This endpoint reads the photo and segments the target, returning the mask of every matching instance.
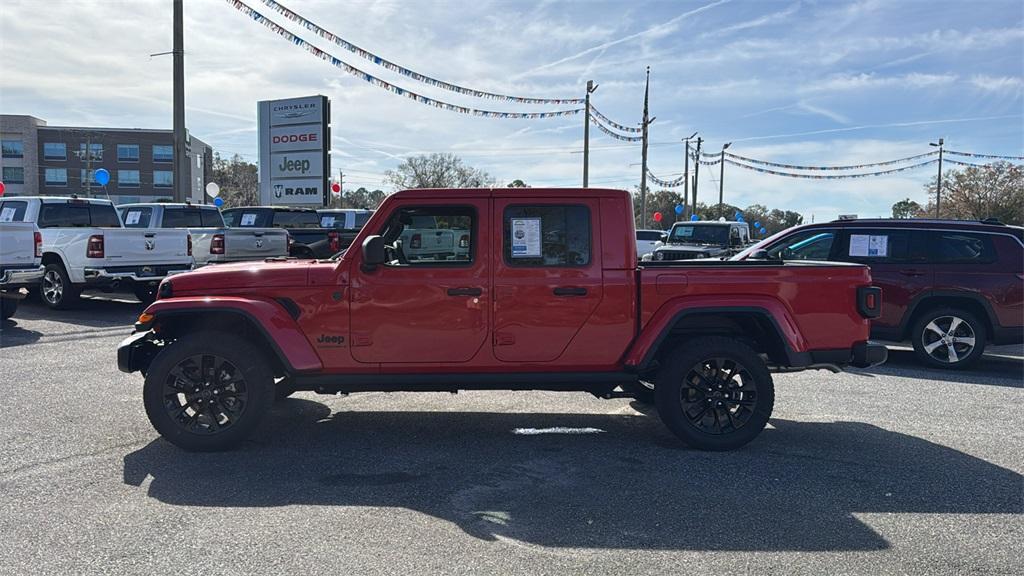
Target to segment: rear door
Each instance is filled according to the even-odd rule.
[[[494,240],[494,353],[499,360],[510,362],[550,362],[558,359],[601,301],[603,293],[600,241],[599,202],[594,199],[581,199],[572,201],[518,197],[494,199],[493,221],[496,234]]]
[[[389,364],[412,363],[461,363],[471,360],[487,342],[489,331],[488,305],[490,290],[490,231],[487,222],[489,202],[486,198],[475,199],[451,199],[440,205],[432,205],[421,200],[409,199],[393,204],[393,210],[380,229],[371,232],[383,236],[388,246],[388,262],[369,271],[353,266],[350,296],[351,300],[350,327],[352,356],[359,362]],[[432,257],[409,258],[401,249],[400,239],[404,228],[419,216],[430,216],[434,228],[420,229],[425,233],[465,229],[470,235],[465,258],[437,254]]]
[[[934,282],[934,267],[928,260],[928,231],[911,228],[871,228],[851,227],[843,230],[836,254],[836,260],[866,264],[871,268],[872,283],[882,289],[882,304],[881,315],[873,321],[873,329],[883,331],[882,336],[896,336],[883,333],[899,329],[906,312],[913,301],[931,290]]]

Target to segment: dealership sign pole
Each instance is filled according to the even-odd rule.
[[[329,202],[330,149],[329,104],[327,97],[319,95],[308,97],[258,102],[260,203],[267,205],[327,206]]]

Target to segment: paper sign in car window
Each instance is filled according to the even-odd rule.
[[[541,256],[541,218],[522,218],[520,219],[512,219],[511,224],[511,256],[514,258],[536,258]]]
[[[12,207],[5,207],[0,214],[0,222],[13,222],[16,210]]]
[[[676,232],[675,237],[692,237],[694,232],[694,227],[691,226],[687,227],[679,227]]]
[[[125,218],[125,225],[128,226],[138,224],[140,220],[141,212],[142,211],[136,210],[128,211]]]
[[[255,223],[257,214],[253,213],[243,213],[240,224],[240,226],[253,226]]]
[[[849,256],[854,257],[887,257],[888,253],[888,235],[865,235],[853,234],[850,236],[849,251]]]
[[[326,228],[334,227],[336,219],[334,216],[326,216],[322,218],[321,227]]]

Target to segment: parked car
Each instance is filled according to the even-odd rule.
[[[366,209],[321,209],[317,211],[321,220],[321,227],[326,228],[334,228],[342,231],[351,232],[358,232],[369,219],[375,211]]]
[[[882,288],[884,300],[880,316],[872,322],[872,337],[893,341],[911,341],[918,358],[927,365],[944,368],[964,368],[978,361],[988,344],[1010,344],[1024,342],[1024,228],[999,224],[992,221],[979,222],[913,219],[846,219],[795,227],[773,236],[738,254],[737,259],[763,258],[787,260],[812,260],[862,263],[871,267],[874,284]]]
[[[651,259],[657,261],[665,261],[710,258],[723,258],[733,256],[750,244],[749,225],[745,222],[723,221],[692,221],[674,223],[664,243],[652,250]]]
[[[327,259],[347,248],[355,236],[354,232],[343,232],[334,228],[321,226],[320,217],[315,209],[275,206],[249,207],[227,209],[222,212],[225,221],[230,228],[276,228],[288,230],[290,237],[289,255],[301,259]]]
[[[428,207],[420,210],[403,215],[403,229],[398,242],[399,249],[395,253],[396,257],[403,257],[410,261],[464,260],[468,258],[471,235],[468,225],[470,219],[469,215],[449,216]]]
[[[614,189],[499,189],[407,190],[389,196],[357,237],[357,246],[334,261],[283,261],[209,267],[163,281],[159,299],[139,316],[135,333],[118,345],[118,369],[146,374],[142,397],[150,422],[168,441],[189,450],[217,450],[235,446],[255,430],[275,399],[301,389],[327,394],[366,391],[448,391],[488,389],[583,391],[602,398],[629,397],[654,402],[665,425],[689,446],[710,450],[734,449],[754,439],[767,424],[775,400],[771,370],[872,365],[885,360],[886,348],[869,342],[870,321],[881,301],[866,266],[841,263],[756,263],[713,260],[637,263],[630,193]],[[409,259],[400,253],[405,227],[425,225],[413,217],[429,214],[437,227],[457,224],[470,233],[466,259]]]
[[[191,270],[193,265],[189,236],[186,230],[134,230],[124,228],[112,203],[108,200],[44,196],[3,199],[0,203],[0,213],[8,209],[14,209],[13,221],[35,224],[42,235],[42,260],[45,270],[40,287],[40,294],[46,306],[59,309],[75,305],[82,290],[97,289],[108,291],[125,289],[133,293],[143,302],[153,301],[159,281],[168,275]]]
[[[256,260],[274,257],[283,257],[288,255],[289,234],[286,230],[271,228],[228,228],[218,208],[211,206],[186,203],[138,203],[117,206],[117,210],[125,227],[146,229],[179,228],[187,229],[192,238],[192,253],[197,267],[209,264]]]
[[[7,320],[15,314],[20,300],[24,298],[23,288],[37,288],[43,276],[44,269],[41,264],[42,250],[42,236],[33,223],[13,222],[16,209],[11,207],[4,208],[0,205],[0,318]]]
[[[659,246],[667,240],[668,234],[662,230],[636,230],[636,238],[637,256],[641,257],[646,254],[650,254]]]

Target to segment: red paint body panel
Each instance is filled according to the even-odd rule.
[[[631,197],[626,191],[594,189],[485,189],[481,190],[419,190],[398,192],[385,200],[345,254],[337,261],[272,262],[214,266],[171,278],[172,297],[156,301],[147,311],[157,315],[172,311],[232,308],[245,312],[262,324],[295,369],[333,374],[408,373],[589,372],[620,371],[639,362],[680,311],[713,307],[757,308],[769,312],[793,351],[846,349],[868,338],[868,321],[857,313],[856,288],[871,285],[867,267],[843,264],[753,266],[745,263],[711,262],[637,268]],[[367,237],[381,233],[396,209],[411,206],[459,206],[472,208],[476,215],[471,263],[363,268],[361,246]],[[504,261],[504,210],[512,205],[583,205],[590,211],[590,261],[582,266],[530,267]],[[279,301],[292,301],[300,312],[296,322]],[[479,295],[452,295],[450,289],[480,288]],[[555,294],[555,288],[574,288],[574,295]]]

